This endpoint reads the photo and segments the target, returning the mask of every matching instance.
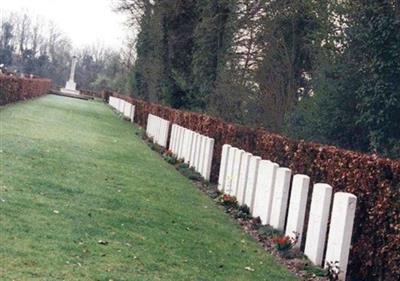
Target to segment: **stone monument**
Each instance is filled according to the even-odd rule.
[[[62,88],[61,91],[62,93],[67,94],[79,95],[81,93],[77,90],[76,89],[76,84],[74,81],[75,71],[77,62],[77,58],[74,56],[72,59],[71,70],[69,79],[66,83],[66,84],[65,88]]]

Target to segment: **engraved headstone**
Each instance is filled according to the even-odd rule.
[[[332,191],[332,187],[327,184],[319,183],[314,185],[310,210],[308,225],[307,229],[305,249],[304,254],[316,265],[322,266],[323,253],[325,246],[327,231],[327,226],[331,201]]]
[[[274,189],[276,173],[278,169],[278,164],[272,162],[267,160],[260,161],[258,173],[253,206],[252,213],[254,217],[260,217],[262,224],[269,224],[270,222],[271,211],[273,194],[274,194]]]
[[[288,199],[290,186],[291,174],[291,169],[280,167],[282,168],[278,168],[275,180],[274,194],[271,212],[270,225],[276,229],[280,230],[284,230]]]
[[[209,181],[210,179],[212,164],[213,155],[214,149],[214,142],[215,142],[213,138],[206,137],[206,141],[205,156],[203,167],[203,176],[206,181]]]
[[[257,181],[259,164],[261,160],[261,157],[256,156],[252,156],[249,163],[248,175],[247,178],[246,189],[244,199],[244,203],[248,206],[250,210],[252,210],[254,202],[254,196],[256,183]]]
[[[235,154],[234,161],[233,171],[232,176],[232,191],[231,195],[233,196],[237,196],[237,192],[239,181],[240,172],[241,162],[242,157],[245,152],[244,150],[237,150]]]
[[[252,156],[252,154],[246,152],[242,154],[241,162],[240,166],[239,177],[238,185],[236,195],[239,206],[244,204],[245,191],[248,177],[248,171],[250,159]]]
[[[293,178],[292,188],[290,198],[289,208],[286,228],[285,235],[290,237],[293,239],[297,238],[296,244],[293,246],[300,248],[301,244],[305,215],[307,202],[307,198],[309,189],[310,178],[306,175],[296,174]]]
[[[236,153],[237,150],[238,152],[238,148],[234,147],[233,146],[230,150],[228,157],[227,171],[224,189],[225,194],[227,194],[231,195],[232,193],[232,179],[234,164],[234,160]]]
[[[228,159],[231,147],[232,146],[228,144],[224,144],[222,148],[222,152],[221,159],[219,174],[218,185],[218,189],[220,192],[224,192],[224,188],[226,179],[228,163]]]
[[[339,280],[345,280],[346,276],[352,233],[355,214],[357,199],[353,194],[341,192],[337,192],[334,197],[330,227],[325,261],[325,267],[327,267],[327,263],[338,262],[339,274]]]

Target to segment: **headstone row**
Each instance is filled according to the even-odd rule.
[[[154,115],[150,114],[149,113],[148,118],[146,132],[148,136],[152,138],[154,142],[155,143],[165,148],[167,147],[170,123],[169,121]]]
[[[353,194],[342,192],[334,193],[332,209],[332,187],[324,183],[317,183],[313,185],[309,213],[306,215],[310,183],[310,178],[306,175],[297,174],[292,177],[292,171],[271,161],[262,159],[226,143],[222,148],[222,152],[218,183],[218,191],[236,197],[239,205],[247,205],[253,217],[259,217],[262,223],[284,232],[286,236],[292,237],[295,242],[294,247],[301,248],[303,239],[305,240],[304,253],[314,264],[327,267],[328,263],[332,263],[340,269],[339,280],[345,280],[351,241],[357,198]],[[206,181],[210,179],[211,167],[215,140],[175,124],[172,124],[169,149],[177,158],[182,160],[202,175]],[[157,116],[149,114],[146,131],[147,135],[152,138],[154,142],[164,147],[167,146],[170,122]],[[109,104],[118,111],[133,122],[135,110],[135,106],[119,98],[110,97]],[[304,231],[305,217],[308,217],[307,232]],[[328,234],[328,226],[330,221]]]
[[[110,96],[109,99],[109,105],[111,106],[119,112],[126,118],[130,120],[132,122],[134,122],[135,108],[135,106],[130,103],[125,101],[125,100]]]
[[[204,179],[208,181],[210,178],[211,169],[213,153],[214,149],[214,139],[208,137],[200,134],[191,130],[187,129],[176,124],[173,124],[172,126],[169,150],[179,159],[182,159],[185,163],[194,168],[197,172],[201,174]]]
[[[328,263],[336,263],[340,270],[339,279],[345,280],[357,198],[351,193],[338,192],[334,195],[333,206],[330,218],[329,232],[327,236],[328,223],[331,207],[332,188],[329,184],[318,183],[313,186],[308,222],[307,232],[303,233],[306,214],[310,182],[310,178],[306,175],[295,174],[292,178],[292,171],[268,160],[265,160],[225,143],[222,149],[221,161],[218,184],[218,191],[236,197],[239,205],[247,205],[253,217],[259,217],[263,225],[269,225],[278,230],[284,231],[285,235],[291,237],[295,243],[294,247],[301,248],[302,235],[306,235],[304,253],[314,264],[321,266],[323,262],[324,251],[326,248],[325,257],[325,268]]]

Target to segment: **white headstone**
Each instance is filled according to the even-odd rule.
[[[291,170],[287,168],[282,167],[278,168],[275,180],[274,194],[271,212],[270,225],[276,229],[280,230],[284,230],[288,201],[290,187],[291,175]]]
[[[252,156],[249,163],[248,176],[246,186],[246,190],[244,199],[244,203],[248,206],[250,210],[252,210],[254,202],[255,187],[257,181],[259,164],[261,160],[261,157],[256,156]]]
[[[260,161],[255,192],[252,213],[254,217],[260,217],[262,224],[269,224],[270,220],[272,204],[272,197],[273,199],[275,181],[276,173],[279,167],[278,164],[272,162],[267,160]]]
[[[196,161],[195,170],[200,173],[201,171],[201,167],[203,157],[204,159],[204,154],[203,150],[204,146],[204,138],[200,133],[199,135],[198,145],[197,152],[197,157]]]
[[[172,152],[175,156],[176,155],[178,142],[178,125],[175,124],[175,130],[174,134],[173,143],[171,147],[172,148]]]
[[[300,248],[301,244],[305,216],[309,187],[310,179],[307,175],[296,174],[293,178],[292,188],[290,198],[289,208],[286,228],[285,235],[290,237],[294,240],[297,236],[297,241],[294,247]]]
[[[180,126],[179,129],[178,142],[177,153],[177,157],[178,159],[182,159],[182,155],[181,153],[184,145],[183,140],[184,142],[184,130],[185,130],[184,128]]]
[[[183,130],[184,131],[183,136],[183,144],[180,154],[181,154],[181,158],[185,161],[186,152],[188,143],[188,131],[185,127]]]
[[[189,143],[189,138],[190,132],[189,130],[185,128],[184,139],[184,144],[182,152],[182,158],[184,161],[184,163],[187,163],[187,154]]]
[[[135,105],[132,105],[130,115],[130,119],[132,123],[134,123],[135,113]]]
[[[158,136],[157,132],[159,128],[159,125],[157,116],[153,115],[152,116],[151,127],[151,131],[153,138],[154,142],[157,143],[158,143]]]
[[[181,152],[184,145],[183,140],[184,142],[184,128],[180,126],[179,129],[179,137],[178,142],[177,153],[178,159],[182,159],[182,155]]]
[[[109,98],[109,105],[113,107],[114,107],[114,100],[115,98],[111,96]]]
[[[184,128],[183,129],[183,135],[182,142],[183,144],[180,151],[180,156],[181,154],[180,158],[184,160],[185,160],[186,152],[188,144],[188,129]]]
[[[126,104],[124,108],[124,112],[123,114],[125,118],[129,118],[130,121],[131,118],[132,104],[126,102]]]
[[[325,267],[327,266],[327,262],[337,262],[340,270],[339,275],[339,280],[345,280],[346,276],[352,233],[357,201],[357,197],[350,193],[338,192],[334,194],[334,199],[327,247],[325,262]]]
[[[158,144],[159,142],[159,133],[160,125],[158,117],[153,115],[153,119],[152,124],[153,124],[152,129],[152,133],[154,137],[154,142]]]
[[[124,101],[120,99],[119,99],[117,111],[120,112],[122,112],[123,105]]]
[[[235,154],[234,161],[233,171],[232,176],[232,196],[237,196],[237,188],[238,190],[240,171],[242,155],[246,152],[243,150],[237,150]]]
[[[252,154],[246,152],[242,154],[239,175],[239,180],[238,182],[236,195],[239,206],[244,204],[244,200],[248,175],[248,171],[250,159],[252,156]]]
[[[110,96],[109,99],[109,103],[114,109],[115,107],[116,101],[115,97]]]
[[[155,127],[154,131],[156,142],[156,143],[160,145],[161,143],[161,136],[162,124],[161,119],[157,116],[155,116]]]
[[[190,156],[192,151],[193,140],[194,132],[191,130],[187,130],[187,146],[185,150],[185,163],[189,164],[190,160]]]
[[[121,100],[120,107],[119,111],[121,111],[119,112],[123,114],[125,106],[125,103],[127,103],[123,100]]]
[[[199,134],[196,132],[194,132],[193,137],[193,141],[191,154],[190,159],[190,167],[195,167],[197,151],[198,147]]]
[[[204,167],[206,159],[206,153],[207,141],[207,137],[202,135],[202,146],[200,156],[199,168],[199,172],[203,177],[204,178],[205,176],[204,171]]]
[[[232,193],[232,178],[234,163],[234,159],[238,148],[234,147],[231,147],[228,157],[227,169],[225,183],[223,190],[224,190],[225,194],[227,194],[231,195]]]
[[[160,145],[165,148],[167,147],[168,139],[169,129],[170,123],[169,121],[164,119],[160,119],[161,128],[160,132],[161,136],[161,140]]]
[[[319,183],[314,185],[311,204],[307,232],[305,248],[304,254],[316,265],[322,266],[323,253],[325,245],[327,232],[327,226],[331,202],[332,191],[332,187],[327,184]]]
[[[174,152],[173,149],[175,136],[176,128],[176,124],[172,124],[171,133],[169,145],[169,149],[172,153]]]
[[[207,181],[211,180],[210,179],[212,164],[213,155],[214,149],[214,139],[212,138],[207,137],[206,140],[205,158],[203,168],[204,179]]]
[[[232,148],[231,145],[227,144],[224,144],[222,147],[221,160],[219,174],[218,185],[218,189],[220,192],[224,192],[224,188],[226,179],[229,153],[231,148]]]
[[[158,138],[158,144],[161,146],[165,145],[164,144],[164,139],[163,141],[165,129],[165,123],[163,119],[157,116],[157,133],[156,131]]]
[[[197,171],[196,167],[198,159],[198,154],[200,138],[200,136],[196,131],[194,138],[194,144],[192,156],[192,161],[190,165],[192,167]]]
[[[151,134],[151,119],[152,115],[150,114],[148,114],[147,122],[146,131],[147,136],[152,137]]]
[[[120,105],[122,101],[120,100],[122,99],[117,98],[116,106],[116,110],[119,111],[120,109]]]

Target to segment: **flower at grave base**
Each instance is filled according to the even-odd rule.
[[[273,244],[274,242],[275,248],[279,251],[283,251],[291,249],[293,246],[293,240],[291,237],[287,236],[279,236],[272,239]]]
[[[227,194],[225,194],[221,196],[220,201],[223,205],[230,206],[237,204],[237,201],[235,197]]]

